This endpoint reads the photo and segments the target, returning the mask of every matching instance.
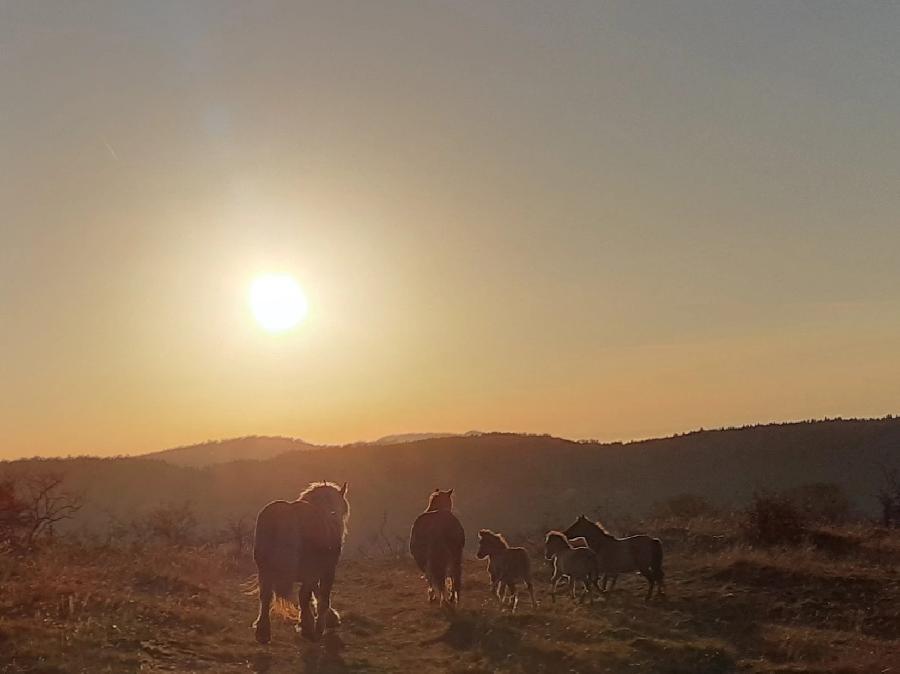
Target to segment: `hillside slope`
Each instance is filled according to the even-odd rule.
[[[305,451],[321,448],[299,439],[275,436],[249,436],[247,437],[211,441],[194,445],[174,448],[140,455],[141,458],[162,460],[174,465],[199,467],[240,460],[264,460],[290,451]]]
[[[699,493],[723,508],[743,506],[755,490],[784,488],[812,482],[833,482],[842,486],[861,512],[875,515],[882,465],[900,465],[900,419],[823,421],[693,433],[677,437],[626,444],[577,443],[553,437],[500,434],[430,439],[391,445],[357,445],[283,453],[265,460],[235,461],[197,468],[144,458],[28,460],[0,464],[0,472],[51,469],[67,473],[69,487],[86,492],[87,504],[78,526],[103,523],[112,515],[128,518],[160,503],[192,501],[202,528],[216,529],[230,516],[252,518],[269,500],[294,498],[309,482],[323,479],[349,481],[354,523],[347,542],[351,552],[385,541],[405,537],[412,519],[422,510],[427,495],[434,487],[455,487],[457,509],[471,536],[481,527],[527,532],[566,525],[580,512],[595,514],[621,532],[655,502],[683,492]]]

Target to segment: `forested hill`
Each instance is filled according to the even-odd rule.
[[[581,512],[594,513],[615,522],[645,514],[652,503],[680,493],[700,494],[721,507],[742,506],[755,490],[786,488],[813,482],[832,482],[841,485],[859,512],[875,515],[884,466],[900,466],[900,419],[831,420],[695,432],[675,437],[622,444],[581,443],[548,436],[491,433],[471,436],[430,438],[398,444],[358,444],[332,448],[290,450],[265,459],[220,462],[196,468],[144,457],[105,459],[85,458],[14,461],[0,464],[0,472],[46,469],[66,472],[68,485],[85,493],[87,503],[77,525],[102,523],[105,518],[131,518],[161,503],[192,502],[201,526],[217,528],[230,516],[252,517],[269,500],[294,497],[308,482],[322,480],[349,481],[352,506],[350,548],[370,540],[387,517],[384,534],[402,537],[433,487],[455,487],[457,509],[472,539],[478,527],[498,528],[511,533],[548,526],[563,526]],[[232,452],[235,440],[219,444]]]
[[[249,436],[245,437],[213,441],[154,452],[142,455],[142,458],[160,459],[176,465],[197,467],[245,459],[260,460],[267,459],[288,452],[321,448],[296,438],[273,436]]]

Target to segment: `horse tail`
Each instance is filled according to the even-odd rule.
[[[651,544],[651,557],[650,568],[654,581],[658,582],[662,582],[664,578],[664,572],[662,567],[663,559],[663,549],[661,541],[659,539],[653,538]]]
[[[259,591],[259,574],[253,574],[244,581],[240,586],[242,594],[249,595],[257,595]]]

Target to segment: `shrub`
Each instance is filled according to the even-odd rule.
[[[161,504],[149,512],[145,521],[145,527],[151,536],[169,545],[182,546],[190,542],[197,524],[197,520],[191,502],[186,502],[179,504]]]
[[[789,492],[788,496],[806,520],[832,524],[844,521],[849,517],[851,508],[850,501],[841,487],[833,483],[811,483],[797,487]]]
[[[804,537],[805,529],[803,514],[789,497],[783,494],[755,493],[751,505],[744,511],[741,528],[744,535],[751,543],[762,545],[792,545],[800,543]]]

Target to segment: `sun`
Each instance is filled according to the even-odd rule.
[[[286,332],[304,320],[308,312],[308,302],[301,287],[294,278],[287,274],[268,274],[257,278],[252,282],[249,295],[250,308],[257,321],[264,330],[273,333]]]

